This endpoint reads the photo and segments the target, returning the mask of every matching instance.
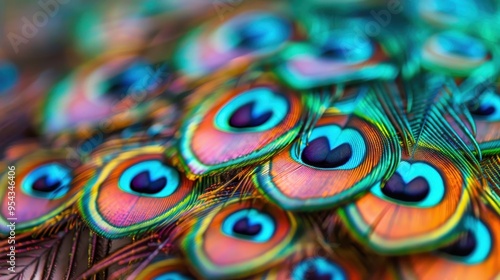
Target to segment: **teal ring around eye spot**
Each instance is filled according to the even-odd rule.
[[[296,265],[291,274],[292,279],[306,279],[305,276],[312,271],[312,266],[315,272],[319,275],[330,275],[331,279],[340,280],[346,280],[347,278],[343,269],[339,266],[333,263],[322,257],[317,257],[305,260]]]
[[[276,230],[276,226],[274,221],[272,217],[265,213],[260,212],[256,209],[242,209],[228,216],[224,221],[222,225],[222,233],[228,236],[232,237],[241,238],[238,234],[234,232],[233,228],[237,222],[244,218],[247,218],[249,223],[255,225],[257,224],[261,226],[261,231],[254,236],[245,236],[244,240],[249,240],[258,243],[263,243],[270,240],[273,236]]]
[[[359,132],[354,129],[348,128],[342,128],[337,125],[325,125],[314,128],[309,138],[309,142],[320,137],[326,137],[330,145],[330,150],[345,143],[349,144],[353,150],[353,154],[349,160],[342,166],[334,168],[324,168],[312,167],[317,169],[334,170],[347,170],[357,168],[363,161],[366,155],[366,150],[367,146],[363,137]],[[301,156],[293,152],[297,149],[295,148],[290,149],[292,159],[300,163],[303,163],[299,156]],[[302,143],[301,151],[307,146]],[[294,145],[299,145],[297,141]]]
[[[251,12],[240,15],[232,19],[217,29],[213,34],[210,42],[218,49],[224,52],[231,51],[237,47],[241,39],[241,28],[256,35],[256,37],[261,40],[253,43],[258,44],[256,51],[264,51],[276,48],[287,40],[291,35],[291,26],[286,20],[270,13],[256,12]]]
[[[418,177],[423,177],[429,184],[430,190],[427,196],[424,200],[417,202],[405,202],[391,198],[381,192],[380,181],[371,188],[371,193],[380,198],[390,202],[407,206],[423,208],[427,208],[435,206],[444,198],[445,192],[445,185],[440,173],[435,168],[428,164],[421,162],[410,163],[405,161],[401,161],[396,171],[398,173],[402,176],[404,181],[407,183]]]
[[[471,216],[467,216],[465,220],[464,227],[465,229],[474,234],[474,237],[476,241],[476,246],[470,255],[465,257],[446,255],[446,257],[452,260],[470,265],[481,263],[487,259],[491,251],[493,246],[491,233],[483,222]]]
[[[500,121],[500,96],[493,91],[489,91],[483,95],[481,101],[481,105],[484,104],[488,104],[492,105],[495,109],[495,112],[491,115],[483,117],[475,117],[478,119],[491,122],[495,122]]]
[[[71,170],[68,168],[58,163],[48,163],[36,168],[27,174],[21,183],[21,190],[25,193],[31,196],[36,197],[54,200],[62,197],[67,194],[70,188],[70,184],[72,180]],[[48,192],[43,192],[35,190],[34,191],[32,187],[35,182],[43,176],[47,176],[47,180],[51,183],[58,181],[60,185],[56,190]]]
[[[214,119],[215,125],[218,128],[223,131],[230,132],[262,132],[274,128],[285,119],[290,109],[288,100],[282,95],[278,94],[267,88],[263,87],[257,87],[242,93],[228,101],[217,113]],[[229,121],[232,115],[241,107],[251,102],[255,102],[256,105],[252,114],[260,114],[270,110],[273,113],[269,120],[268,120],[260,126],[248,128],[235,128],[229,125]]]
[[[165,165],[161,162],[157,160],[148,160],[136,164],[130,167],[123,172],[119,179],[118,185],[120,189],[124,191],[138,196],[151,197],[157,198],[166,197],[172,195],[176,191],[180,184],[180,177],[179,172],[175,169],[171,167]],[[162,178],[166,178],[166,184],[164,188],[159,192],[154,194],[148,194],[137,192],[131,189],[131,183],[135,176],[140,173],[145,171],[149,172],[150,178],[152,180],[154,180]]]
[[[486,57],[488,52],[482,42],[477,39],[462,33],[450,31],[438,34],[436,38],[436,46],[438,47],[438,51],[443,54],[447,54],[452,53],[456,55],[460,55],[472,59],[482,59]]]

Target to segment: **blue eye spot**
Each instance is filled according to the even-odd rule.
[[[485,261],[490,253],[492,248],[492,235],[484,223],[471,216],[467,216],[464,226],[467,232],[460,236],[458,240],[452,244],[438,251],[438,253],[444,254],[448,258],[455,261],[471,265],[480,263]]]
[[[301,280],[311,280],[315,279],[328,280],[346,280],[347,278],[343,269],[339,266],[322,257],[316,257],[302,261],[296,265],[292,272],[292,279]]]
[[[137,60],[125,67],[123,71],[107,79],[106,84],[106,90],[104,91],[106,95],[115,98],[120,99],[126,96],[134,85],[144,80],[149,78],[152,74],[152,69],[151,65],[147,62],[143,60]]]
[[[17,83],[19,78],[19,72],[16,66],[13,64],[7,61],[0,61],[0,94],[6,93],[7,92],[13,88]]]
[[[446,54],[452,54],[464,57],[471,59],[481,59],[487,56],[488,52],[482,42],[474,38],[462,33],[450,31],[442,33],[437,36],[437,42],[439,47],[439,51]]]
[[[326,59],[353,64],[359,64],[371,58],[374,52],[374,47],[371,41],[367,38],[360,39],[359,36],[354,36],[346,32],[337,32],[321,45],[321,56]]]
[[[142,196],[156,197],[157,198],[169,196],[175,192],[180,183],[180,176],[177,170],[171,167],[165,165],[161,162],[157,160],[150,160],[141,162],[130,167],[124,171],[119,180],[119,187],[124,191],[135,195]]]
[[[387,181],[385,186],[382,189],[379,182],[370,190],[373,194],[385,200],[404,205],[423,208],[436,206],[443,198],[445,193],[445,188],[443,179],[438,171],[432,166],[423,162],[415,162],[411,163],[406,161],[401,161],[394,175]]]
[[[235,18],[220,28],[218,32],[227,36],[230,42],[236,48],[252,50],[258,50],[276,47],[286,41],[291,35],[291,27],[288,22],[274,15],[266,13],[250,13]]]
[[[220,110],[215,117],[215,125],[223,131],[232,132],[259,132],[271,129],[280,123],[284,120],[289,110],[289,104],[287,99],[282,95],[274,92],[268,88],[258,87],[247,91],[233,98],[224,106]]]
[[[170,272],[163,274],[152,279],[155,280],[193,280],[195,279],[191,277],[185,274],[184,274],[177,272]]]
[[[266,242],[272,238],[276,229],[276,226],[273,218],[267,214],[256,209],[243,209],[232,214],[225,219],[222,225],[222,231],[225,235],[258,243]]]
[[[500,121],[500,96],[493,91],[489,91],[483,95],[480,100],[479,104],[477,106],[469,108],[470,112],[476,119],[493,122]]]
[[[303,145],[300,159],[292,152],[292,157],[297,161],[316,168],[331,169],[340,169],[344,170],[357,168],[362,163],[366,154],[366,147],[365,140],[359,132],[350,128],[342,128],[337,125],[327,125],[318,127],[312,131],[308,145]],[[291,149],[291,151],[295,151],[297,149]]]
[[[68,193],[72,179],[71,169],[57,163],[49,163],[38,167],[29,173],[28,173],[21,183],[21,189],[27,194],[36,197],[50,199],[59,199]]]

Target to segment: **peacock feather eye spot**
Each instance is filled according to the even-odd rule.
[[[180,182],[180,176],[177,170],[169,166],[165,165],[160,160],[148,160],[133,165],[127,168],[120,177],[119,182],[119,187],[126,192],[141,196],[164,197],[173,194],[178,187]]]
[[[310,142],[308,146],[303,150],[302,155],[302,161],[307,164],[315,167],[326,168],[333,168],[341,166],[347,163],[352,156],[353,151],[351,147],[348,143],[344,143],[332,149],[331,148],[327,138],[325,137],[320,137]]]
[[[454,243],[437,251],[437,252],[442,254],[449,259],[458,262],[468,264],[476,264],[484,262],[487,259],[491,252],[493,247],[493,238],[491,232],[488,228],[482,221],[471,216],[467,216],[464,223],[465,231]]]
[[[475,249],[477,245],[477,242],[472,232],[468,231],[466,233],[462,235],[459,239],[450,245],[446,247],[439,250],[439,251],[453,256],[464,257],[469,256]]]
[[[151,74],[151,65],[145,61],[141,60],[137,60],[125,67],[123,71],[109,78],[106,82],[106,89],[105,94],[110,97],[120,99],[126,96],[132,87],[133,85],[147,77]]]
[[[478,106],[477,107],[477,108],[471,110],[471,114],[472,114],[479,117],[486,117],[491,115],[495,113],[496,111],[495,107],[493,105],[487,104],[482,104]]]
[[[71,170],[68,168],[58,163],[47,163],[33,170],[27,174],[21,185],[24,192],[32,196],[41,198],[52,199],[57,199],[62,197],[69,191],[72,178]]]
[[[301,148],[300,157],[298,157],[292,153],[292,157],[299,162],[314,168],[327,169],[350,169],[355,168],[361,164],[366,154],[366,146],[365,141],[361,135],[357,130],[350,128],[342,128],[337,125],[327,125],[314,128],[311,134],[309,142]]]
[[[320,50],[320,56],[326,59],[338,61],[342,61],[355,64],[356,63],[360,63],[367,60],[372,57],[374,52],[374,48],[372,42],[368,39],[360,39],[354,37],[357,37],[343,32],[335,35],[339,35],[331,38],[321,45]]]
[[[230,126],[237,128],[245,128],[256,127],[261,125],[268,121],[272,115],[272,111],[267,111],[257,115],[254,114],[254,108],[256,104],[253,100],[252,102],[246,104],[242,106],[234,112],[229,121]]]
[[[234,233],[242,235],[251,236],[255,236],[262,231],[262,226],[259,224],[251,224],[249,218],[247,217],[243,217],[234,224],[233,229],[232,229]]]
[[[500,97],[494,90],[490,90],[485,92],[481,99],[476,103],[469,105],[469,110],[473,117],[479,120],[484,121],[488,121],[495,122],[500,120]]]
[[[444,52],[469,58],[476,59],[482,59],[487,55],[487,51],[483,44],[478,40],[464,34],[452,32],[441,33],[437,38],[437,41],[440,47]]]
[[[222,231],[225,235],[236,238],[250,241],[258,243],[266,242],[272,238],[276,229],[276,226],[273,218],[269,215],[256,209],[250,208],[252,209],[242,209],[228,216],[224,221],[222,225]]]
[[[343,269],[339,266],[322,257],[316,257],[301,261],[300,263],[296,265],[292,272],[292,279],[309,280],[337,280],[346,279],[345,273]]]
[[[57,179],[51,179],[49,176],[45,175],[36,180],[33,184],[32,188],[37,191],[45,192],[49,192],[53,191],[59,187],[60,187],[61,183],[61,181]]]
[[[382,188],[380,183],[371,188],[371,192],[378,197],[392,202],[398,204],[417,207],[432,207],[438,204],[443,198],[445,194],[445,186],[443,178],[437,169],[432,165],[426,162],[415,161],[417,162],[401,161],[397,168],[396,172],[390,177]]]
[[[159,192],[166,186],[167,180],[165,177],[162,177],[157,179],[153,181],[151,179],[150,173],[147,171],[143,171],[135,176],[132,180],[130,185],[131,189],[137,192],[149,194],[154,194]]]
[[[174,272],[168,272],[161,275],[155,277],[151,280],[193,280],[195,279],[191,277],[184,273]]]
[[[274,128],[284,120],[288,113],[290,106],[287,98],[280,93],[266,87],[258,87],[243,92],[227,102],[218,112],[214,120],[216,127],[223,131],[232,132],[259,132],[268,130]]]
[[[251,14],[236,18],[231,32],[234,38],[235,47],[241,49],[254,50],[267,48],[276,46],[287,40],[291,33],[288,23],[278,17],[268,14]]]
[[[409,202],[416,202],[423,201],[428,195],[430,191],[430,187],[426,179],[422,177],[417,177],[407,183],[403,180],[403,178],[400,174],[396,173],[387,181],[386,185],[382,188],[382,192],[389,197],[399,200]]]
[[[240,35],[238,46],[244,48],[249,48],[253,49],[258,48],[265,43],[266,39],[266,30],[264,29],[258,24],[248,24],[240,27],[238,31],[239,37]]]

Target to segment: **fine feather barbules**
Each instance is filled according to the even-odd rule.
[[[117,154],[104,161],[102,165],[94,169],[92,178],[84,182],[84,191],[79,202],[79,208],[83,218],[92,229],[109,238],[116,238],[134,235],[153,230],[157,227],[171,223],[184,211],[192,207],[201,188],[193,181],[189,180],[169,163],[165,155],[165,148],[153,145],[133,149]]]
[[[308,114],[316,114],[321,104],[315,101],[319,96],[301,93],[283,86],[273,77],[269,75],[257,73],[257,77],[249,80],[226,80],[221,83],[215,82],[213,87],[203,87],[192,95],[202,98],[210,92],[211,96],[195,104],[194,108],[186,115],[179,132],[179,163],[191,178],[212,175],[264,160],[277,151],[283,148],[297,136]]]
[[[69,209],[78,198],[81,190],[75,178],[79,176],[78,167],[82,165],[80,161],[68,160],[69,154],[67,149],[44,149],[39,146],[31,147],[22,145],[23,153],[19,157],[7,159],[13,168],[11,174],[4,172],[1,177],[3,191],[0,198],[1,207],[0,218],[3,222],[0,228],[0,232],[3,236],[9,233],[8,222],[9,218],[15,218],[16,230],[20,232],[31,232],[36,228],[42,229],[47,225],[51,225],[51,221]],[[10,186],[7,180],[11,180],[16,183]]]
[[[467,215],[464,219],[464,228],[456,241],[431,253],[417,254],[410,256],[403,257],[398,260],[398,272],[400,276],[406,279],[420,279],[423,277],[438,278],[442,277],[461,278],[465,278],[475,277],[483,279],[497,279],[500,275],[498,268],[498,264],[500,260],[499,234],[500,228],[500,215],[487,205],[482,205],[478,217],[472,214]]]
[[[302,230],[297,218],[291,213],[287,212],[272,204],[262,199],[247,197],[245,198],[234,198],[221,203],[212,208],[207,214],[195,219],[194,223],[182,241],[182,248],[189,261],[196,269],[200,275],[207,278],[228,279],[250,275],[271,267],[290,255]]]
[[[384,113],[378,99],[373,90],[356,92],[360,96],[350,97],[346,100],[340,100],[339,107],[335,108],[335,102],[319,120],[311,130],[304,132],[301,138],[257,168],[254,178],[259,189],[266,196],[277,203],[283,208],[298,211],[332,208],[344,203],[365,191],[378,181],[389,175],[400,159],[400,149],[396,131]],[[350,105],[345,103],[354,103]]]

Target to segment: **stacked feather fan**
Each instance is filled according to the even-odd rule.
[[[3,159],[0,165],[0,222],[1,279],[449,279],[500,279],[500,39],[494,29],[500,22],[500,4],[492,1],[425,1],[421,3],[366,0],[350,4],[344,1],[299,1],[288,3],[226,1],[198,5],[192,11],[184,4],[133,3],[137,10],[124,12],[119,22],[137,20],[138,26],[123,25],[139,38],[96,38],[93,45],[70,36],[73,54],[80,52],[82,66],[65,65],[65,76],[57,80],[58,69],[41,72],[38,78],[0,56],[5,79],[0,79],[1,118]],[[104,23],[114,5],[93,3],[97,16],[82,15],[76,34],[81,35],[87,24],[105,34],[111,26]],[[192,13],[193,19],[174,18],[176,13]]]

